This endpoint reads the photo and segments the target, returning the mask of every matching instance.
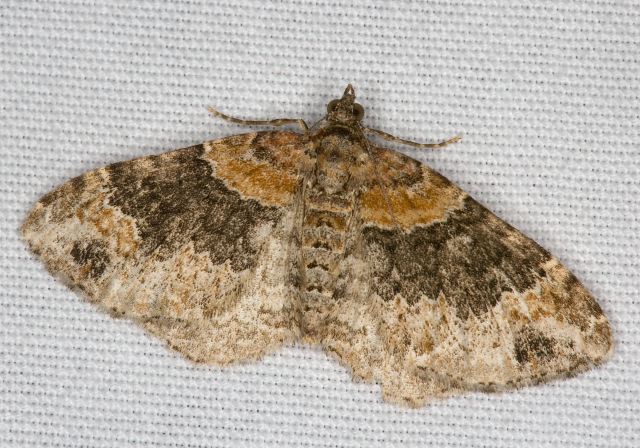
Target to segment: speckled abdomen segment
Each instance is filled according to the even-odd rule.
[[[304,195],[301,250],[302,268],[302,281],[300,287],[300,296],[304,313],[302,331],[310,338],[323,326],[323,322],[330,312],[338,298],[344,294],[346,276],[342,265],[348,250],[348,236],[354,208],[353,193],[348,191],[328,193],[312,181]]]
[[[345,255],[348,227],[353,210],[353,202],[349,195],[329,195],[311,188],[305,196],[304,201],[304,214],[302,226],[302,241],[301,245],[304,275],[301,292],[305,302],[330,298],[334,295],[340,274],[340,262]]]

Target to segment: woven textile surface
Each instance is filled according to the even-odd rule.
[[[110,447],[115,446],[233,446],[636,447],[640,445],[640,311],[638,295],[640,284],[640,6],[634,1],[499,2],[457,1],[408,2],[320,1],[247,1],[104,2],[64,1],[3,1],[0,5],[0,242],[0,446]],[[193,365],[133,324],[102,314],[49,275],[20,240],[17,230],[28,210],[41,195],[73,176],[114,162],[162,152],[253,129],[213,119],[206,111],[207,104],[233,115],[250,118],[300,117],[311,123],[323,116],[327,101],[339,96],[348,82],[353,84],[370,126],[416,141],[433,141],[463,134],[462,142],[440,150],[419,150],[387,144],[431,165],[501,217],[549,249],[592,291],[612,323],[616,345],[612,359],[600,367],[571,379],[497,395],[473,393],[414,410],[382,402],[378,385],[353,383],[347,370],[315,347],[291,345],[259,361],[224,369]]]

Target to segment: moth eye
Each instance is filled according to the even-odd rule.
[[[333,99],[335,100],[330,101],[327,106],[327,112],[333,112],[333,111],[338,103],[340,101],[337,99]]]
[[[360,104],[356,103],[355,102],[353,106],[353,110],[354,118],[357,120],[361,120],[364,116],[364,109]]]

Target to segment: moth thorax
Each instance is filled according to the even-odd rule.
[[[356,168],[364,153],[362,146],[350,133],[333,133],[322,139],[317,149],[316,164],[316,180],[318,187],[330,194],[342,192],[346,192],[350,187],[354,168]]]

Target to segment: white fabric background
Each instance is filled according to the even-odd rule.
[[[176,2],[4,1],[0,6],[1,222],[0,285],[0,446],[250,446],[637,447],[640,443],[640,310],[638,305],[640,157],[640,7],[634,1],[516,2],[442,1],[412,2],[313,1],[251,2],[181,0]],[[341,94],[347,82],[353,82],[371,125],[413,140],[441,139],[463,132],[464,142],[435,152],[398,148],[430,164],[497,213],[557,255],[596,296],[612,322],[617,344],[614,358],[604,366],[573,379],[501,395],[472,394],[411,411],[381,402],[377,385],[353,384],[347,371],[316,348],[289,346],[262,361],[227,369],[195,367],[132,324],[105,317],[49,276],[20,241],[16,232],[27,210],[42,194],[71,177],[112,162],[165,151],[248,130],[210,118],[204,108],[210,104],[235,115],[254,118],[301,117],[311,122],[320,118],[328,101]]]

